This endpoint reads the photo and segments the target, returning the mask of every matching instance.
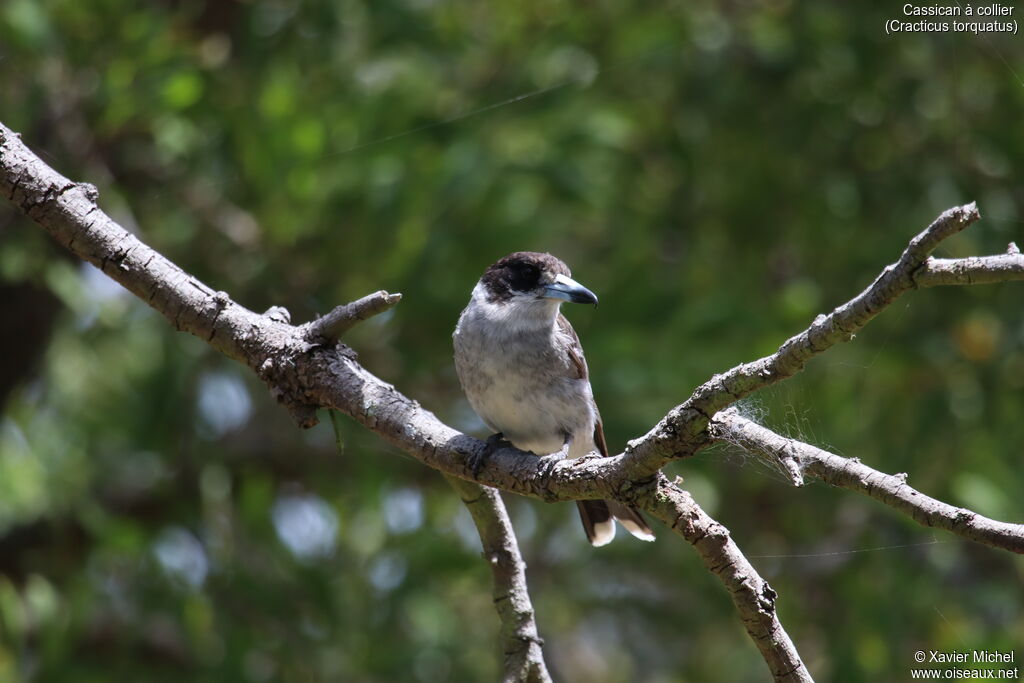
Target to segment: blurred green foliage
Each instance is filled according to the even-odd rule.
[[[985,219],[941,248],[944,256],[1000,252],[1021,233],[1024,160],[1024,49],[1013,35],[885,35],[882,21],[900,10],[831,2],[624,3],[379,1],[7,0],[0,5],[0,117],[61,173],[99,185],[103,208],[186,269],[256,310],[284,304],[299,322],[378,288],[404,292],[403,304],[348,336],[366,366],[460,428],[484,435],[459,390],[451,362],[450,332],[480,271],[507,251],[551,250],[602,298],[601,308],[568,310],[585,346],[612,449],[641,434],[709,375],[764,354],[867,284],[940,209],[977,199]],[[0,205],[0,274],[6,402],[0,423],[0,681],[494,681],[501,657],[487,571],[468,515],[441,479],[344,418],[300,433],[256,380],[53,246],[27,219]],[[718,447],[671,468],[732,534],[780,594],[781,617],[816,677],[831,681],[906,680],[915,649],[1009,649],[1024,644],[1021,558],[928,531],[877,503],[818,484],[794,491],[780,474],[731,448]],[[905,472],[919,490],[1007,521],[1024,522],[1024,323],[1020,285],[913,292],[799,376],[744,403],[744,409],[774,428],[891,472]],[[507,497],[521,541],[549,660],[558,679],[577,681],[762,681],[767,673],[722,589],[687,546],[663,529],[654,547],[625,539],[597,552],[585,544],[572,508]]]

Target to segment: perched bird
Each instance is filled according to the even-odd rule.
[[[491,265],[476,284],[469,303],[461,315],[453,335],[455,364],[461,384],[473,409],[496,435],[489,440],[491,445],[501,438],[519,449],[539,455],[557,454],[576,459],[594,450],[607,457],[608,451],[581,344],[569,321],[559,311],[562,302],[598,304],[595,294],[571,278],[569,268],[559,259],[546,253],[514,252]],[[653,533],[637,509],[612,501],[590,500],[577,502],[588,540],[595,546],[605,545],[615,537],[615,518],[635,537],[649,541],[654,540]]]

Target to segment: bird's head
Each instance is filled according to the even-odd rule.
[[[547,253],[527,252],[514,252],[493,263],[481,277],[479,285],[488,303],[497,304],[530,305],[546,304],[555,308],[562,302],[598,304],[598,298],[594,293],[570,277],[570,271],[564,262]]]

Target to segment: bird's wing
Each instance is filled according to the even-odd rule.
[[[574,379],[578,379],[589,380],[589,374],[587,365],[579,339],[569,321],[560,312],[557,319],[557,324],[560,331],[568,341],[567,350],[570,370],[574,373],[570,376]]]
[[[578,336],[566,317],[560,313],[557,319],[558,328],[569,341],[567,352],[570,366],[575,372],[574,379],[589,380],[589,371]],[[593,407],[596,418],[593,438],[595,445],[602,456],[608,457],[609,453],[607,447],[600,415],[595,402]]]
[[[607,457],[609,456],[609,452],[606,443],[603,431],[603,426],[599,414],[597,414],[597,419],[595,420],[594,439],[595,445],[602,456]],[[596,412],[596,404],[595,406],[595,414]]]

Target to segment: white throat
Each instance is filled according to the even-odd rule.
[[[473,314],[494,325],[495,330],[504,330],[511,333],[534,331],[553,328],[562,302],[558,299],[540,298],[531,295],[517,294],[506,300],[489,302],[484,284],[478,282],[473,291],[469,307]]]

